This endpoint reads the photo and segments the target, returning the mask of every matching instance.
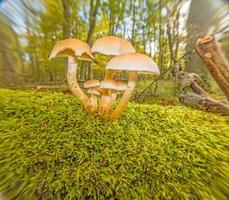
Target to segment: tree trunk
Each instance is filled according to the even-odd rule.
[[[95,5],[93,5],[94,0],[91,0],[90,6],[91,4],[91,6],[89,22],[89,30],[87,40],[87,42],[91,47],[92,43],[93,35],[96,22],[96,18],[98,11],[99,6],[100,4],[100,0],[96,0]],[[88,73],[89,79],[93,79],[93,67],[91,63],[89,63],[88,66]]]
[[[92,43],[93,35],[96,21],[96,17],[97,15],[100,2],[100,0],[96,0],[95,5],[94,4],[94,0],[90,0],[90,8],[89,25],[89,29],[87,37],[87,42],[91,47]],[[93,66],[90,64],[92,63],[84,62],[82,66],[81,75],[81,80],[86,80],[86,73],[88,69],[88,77],[89,79],[93,79]]]
[[[229,99],[229,63],[225,55],[220,46],[216,41],[212,35],[208,35],[204,37],[199,39],[196,44],[196,50],[202,60],[203,60],[207,67],[209,71],[219,86],[227,97],[228,101]]]
[[[63,13],[64,19],[62,27],[63,25],[63,39],[65,39],[70,38],[71,34],[71,8],[70,1],[68,0],[61,0],[63,8]],[[67,73],[68,69],[68,60],[69,59],[65,58],[65,74]]]
[[[64,20],[63,25],[63,38],[66,39],[70,37],[71,33],[71,10],[70,12],[71,8],[70,1],[68,0],[60,0],[62,1],[63,11]]]
[[[189,14],[187,22],[187,38],[186,51],[194,47],[196,42],[199,37],[204,36],[208,32],[210,27],[217,25],[213,20],[216,15],[218,15],[219,14],[214,15],[214,13],[221,13],[222,10],[221,10],[224,5],[224,1],[208,0],[192,0],[191,2]],[[194,72],[199,74],[201,73],[206,77],[210,76],[207,70],[203,65],[203,64],[199,58],[196,54],[190,54],[190,55],[186,57],[186,65],[187,71],[192,72]],[[220,19],[217,19],[217,23],[220,23]]]
[[[159,67],[161,72],[163,71],[162,68],[163,59],[162,46],[163,46],[162,41],[162,31],[163,33],[162,28],[162,13],[161,15],[162,9],[162,0],[159,0]]]
[[[133,5],[132,15],[132,24],[131,35],[131,40],[133,45],[135,41],[135,31],[136,17],[136,0],[134,0],[133,3],[132,7]]]

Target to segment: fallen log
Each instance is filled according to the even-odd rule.
[[[204,37],[197,40],[196,47],[195,46],[196,51],[200,57],[206,65],[209,71],[215,80],[226,96],[229,101],[229,62],[226,57],[220,45],[215,39],[213,35],[207,35]]]

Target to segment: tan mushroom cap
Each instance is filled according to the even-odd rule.
[[[96,95],[100,96],[102,94],[102,90],[101,89],[97,87],[92,87],[94,88],[89,88],[87,92],[87,93]]]
[[[71,39],[67,39],[59,41],[56,44],[53,48],[49,58],[50,59],[54,57],[65,57],[70,55],[72,56],[76,56],[81,60],[90,60],[94,59],[94,57],[91,52],[90,47],[88,44],[79,40],[74,38],[69,38]]]
[[[125,54],[117,56],[111,59],[108,63],[106,69],[120,71],[133,71],[145,73],[151,73],[160,74],[159,69],[157,65],[153,60],[153,59],[146,55],[138,53],[127,53],[129,54]]]
[[[86,81],[83,85],[84,88],[89,88],[98,87],[100,85],[100,81],[95,79],[90,80]]]
[[[107,55],[119,55],[127,53],[134,53],[135,51],[135,50],[132,44],[128,41],[124,39],[114,36],[107,36],[97,39],[92,47],[92,52],[95,52]]]
[[[101,80],[100,87],[100,88],[105,89],[109,89],[121,91],[126,90],[126,86],[125,82],[124,82],[120,80],[103,80],[102,82]]]

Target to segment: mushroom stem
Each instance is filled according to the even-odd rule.
[[[112,106],[117,97],[117,93],[113,91],[111,93],[110,100],[108,105],[107,112],[109,113],[112,108]]]
[[[107,109],[110,101],[110,96],[111,90],[109,89],[103,89],[102,95],[99,105],[99,113],[100,115],[104,115],[104,113]],[[114,73],[115,72],[111,70],[107,70],[105,76],[104,80],[109,80],[113,78]]]
[[[108,109],[107,111],[109,104],[110,100],[110,96],[106,95],[107,96],[102,96],[101,100],[104,102],[101,104],[100,103],[99,111],[99,115],[103,117],[104,118],[106,118],[106,116]]]
[[[137,80],[137,77],[138,73],[134,71],[133,72],[129,72],[129,79],[127,84],[127,88],[120,101],[118,105],[114,111],[111,115],[110,119],[113,120],[117,119],[123,112],[128,103],[129,99],[130,99],[133,92],[135,88]]]
[[[76,96],[87,111],[90,111],[90,100],[86,94],[82,91],[78,84],[77,77],[76,78],[77,68],[77,59],[75,57],[69,56],[68,57],[68,65],[67,80],[70,88],[73,94]]]
[[[93,94],[92,93],[90,98],[91,106],[91,112],[95,112],[97,109],[97,97]]]

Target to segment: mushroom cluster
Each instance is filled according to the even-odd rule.
[[[53,48],[49,59],[56,57],[68,57],[68,65],[67,80],[72,93],[77,97],[84,107],[89,113],[98,113],[103,118],[109,120],[115,120],[122,114],[133,92],[136,85],[138,73],[150,73],[159,74],[159,70],[157,65],[149,56],[142,54],[136,52],[133,46],[130,42],[115,36],[106,36],[96,40],[92,48],[86,43],[74,38],[66,39],[58,42]],[[78,83],[77,78],[77,60],[86,60],[92,62],[96,60],[92,53],[97,53],[105,55],[110,59],[107,64],[105,76],[104,80],[99,81],[94,79],[86,81],[83,86],[87,91],[88,95],[83,92]],[[127,71],[129,78],[127,84],[120,80],[114,80],[113,77],[115,73],[120,71]],[[112,109],[114,103],[117,97],[117,93],[123,91],[124,93],[115,109]]]

